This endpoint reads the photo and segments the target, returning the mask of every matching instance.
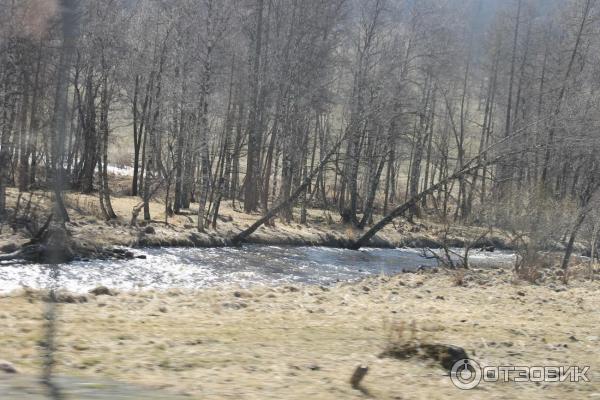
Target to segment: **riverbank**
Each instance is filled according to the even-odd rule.
[[[239,205],[228,201],[222,203],[216,228],[208,228],[203,234],[197,231],[197,210],[193,207],[182,214],[166,217],[164,204],[152,201],[150,208],[153,219],[149,222],[140,221],[137,227],[130,224],[132,210],[140,201],[138,197],[120,196],[116,194],[112,197],[113,207],[118,218],[112,221],[105,221],[101,218],[97,196],[74,193],[65,193],[65,200],[71,220],[66,224],[72,249],[77,258],[87,258],[126,257],[122,251],[113,252],[115,247],[210,247],[225,246],[231,238],[260,218],[260,214],[247,214],[238,209]],[[324,210],[309,209],[306,225],[294,221],[288,224],[277,219],[273,226],[262,226],[249,238],[248,243],[256,244],[312,246],[345,247],[364,232],[339,221],[339,216]],[[416,220],[412,223],[400,219],[386,227],[371,240],[370,247],[389,247],[440,248],[442,241],[451,247],[465,247],[484,235],[488,229],[478,227],[456,226],[448,227],[438,223],[424,220]],[[22,227],[15,231],[5,226],[0,233],[0,252],[8,252],[28,241],[26,228]],[[478,241],[478,245],[502,249],[512,249],[515,245],[507,233],[493,230]],[[51,203],[50,194],[43,192],[34,192],[30,208],[35,209],[35,214],[42,222],[49,213]],[[9,205],[14,207],[18,200],[23,214],[29,199],[28,195],[23,195],[19,201],[17,190],[9,189]],[[381,216],[375,215],[375,221]],[[297,209],[296,216],[301,213]]]
[[[457,273],[443,270],[375,277],[352,283],[342,283],[332,286],[262,286],[246,289],[232,287],[190,291],[177,290],[123,293],[101,291],[83,296],[62,295],[58,311],[58,374],[79,377],[107,378],[187,396],[192,399],[364,399],[367,392],[377,399],[441,399],[458,396],[469,399],[529,398],[533,399],[594,398],[600,396],[600,360],[598,356],[600,315],[600,281],[583,280],[584,268],[575,266],[568,286],[562,285],[558,269],[547,271],[544,285],[533,285],[517,280],[508,268],[473,269]],[[453,386],[438,360],[416,356],[404,359],[379,356],[392,344],[402,347],[413,343],[454,345],[463,348],[470,357],[485,365],[570,365],[591,366],[590,383],[483,383],[476,389],[462,392]],[[20,291],[0,296],[0,358],[9,361],[22,374],[40,374],[39,346],[42,324],[43,292]],[[348,382],[358,364],[368,365],[369,370],[357,391]]]

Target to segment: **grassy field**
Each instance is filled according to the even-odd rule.
[[[361,399],[368,395],[380,399],[510,398],[551,399],[599,398],[600,390],[599,324],[600,282],[572,279],[567,288],[551,278],[541,287],[516,280],[509,269],[478,269],[459,276],[452,272],[425,273],[371,278],[360,282],[328,288],[312,286],[284,287],[258,287],[248,290],[225,288],[188,292],[181,291],[124,293],[113,296],[89,296],[86,303],[59,304],[58,351],[58,373],[80,378],[111,379],[199,399]],[[400,359],[378,357],[391,342],[445,344],[463,347],[468,355],[484,365],[586,365],[591,367],[591,383],[483,383],[473,390],[461,391],[452,385],[446,371],[436,361],[419,357]],[[41,337],[43,303],[38,292],[20,292],[0,297],[0,357],[10,361],[22,374],[40,374],[39,341]],[[348,382],[358,364],[368,364],[369,370],[362,383],[362,391],[353,389]]]

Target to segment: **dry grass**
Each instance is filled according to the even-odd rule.
[[[457,269],[453,271],[452,272],[452,281],[454,286],[464,286],[465,284],[465,277],[466,273],[464,269]]]
[[[592,375],[600,372],[600,360],[597,355],[600,300],[598,282],[572,281],[568,290],[558,292],[549,287],[524,284],[515,287],[509,270],[470,270],[466,286],[455,286],[446,274],[403,274],[395,277],[372,278],[356,284],[343,284],[331,289],[310,286],[297,289],[262,287],[246,290],[221,288],[192,292],[182,291],[126,293],[115,296],[90,296],[88,303],[59,305],[59,371],[68,375],[106,377],[186,394],[195,399],[363,399],[364,393],[351,387],[349,379],[358,364],[369,365],[369,371],[360,385],[377,399],[444,399],[459,396],[466,399],[541,398],[591,398],[600,392],[600,381],[596,378],[586,384],[550,384],[508,383],[486,384],[473,391],[460,391],[453,387],[440,365],[417,357],[404,360],[378,357],[390,344],[390,321],[407,321],[396,332],[409,342],[414,335],[419,341],[460,346],[481,363],[499,365],[591,365]],[[38,342],[41,334],[43,304],[32,295],[16,294],[0,297],[0,354],[24,373],[38,374],[40,367]]]
[[[543,254],[538,250],[530,246],[525,246],[518,254],[514,270],[516,279],[523,280],[530,283],[538,283],[543,277],[543,270],[555,267],[559,261],[557,259],[555,254]]]

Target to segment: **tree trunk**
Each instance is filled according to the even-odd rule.
[[[548,137],[546,143],[546,149],[543,161],[541,180],[544,187],[548,185],[549,166],[554,144],[554,136],[557,129],[558,117],[562,108],[562,104],[566,91],[574,64],[577,57],[579,48],[581,45],[584,29],[588,22],[588,18],[592,7],[592,0],[585,0],[584,9],[578,32],[576,36],[574,47],[571,53],[570,60],[564,78],[563,78],[550,123],[550,127],[548,133]]]
[[[262,47],[263,14],[264,0],[256,0],[256,6],[255,10],[257,15],[256,30],[255,47],[253,59],[253,68],[251,82],[251,104],[249,124],[247,164],[244,203],[244,210],[248,213],[256,210],[258,205],[258,196],[260,185],[260,148],[262,141],[262,133],[259,125],[260,83],[260,71]]]
[[[110,100],[109,98],[108,81],[108,67],[106,64],[103,53],[102,57],[103,73],[101,100],[101,105],[100,128],[102,135],[100,147],[101,151],[100,156],[102,160],[102,165],[100,177],[100,183],[101,187],[100,194],[103,200],[107,219],[116,219],[117,217],[113,209],[110,197],[110,189],[108,179],[108,147],[109,127],[108,116]]]

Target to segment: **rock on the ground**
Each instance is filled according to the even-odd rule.
[[[107,295],[110,296],[115,296],[116,294],[115,292],[108,288],[104,286],[99,286],[95,288],[88,292],[97,296]]]
[[[40,293],[39,299],[45,302],[50,302],[70,304],[78,304],[87,303],[88,299],[86,295],[73,294],[68,292],[60,291],[56,291],[52,297],[50,293]],[[36,298],[37,296],[33,291],[29,296],[32,298]]]
[[[246,303],[242,302],[224,302],[221,307],[229,309],[238,310],[245,308],[249,307],[248,306]]]
[[[7,253],[12,253],[18,250],[18,246],[14,243],[10,243],[0,246],[0,252]]]
[[[358,365],[350,379],[351,386],[355,389],[358,389],[363,378],[365,377],[368,372],[368,366],[364,365]]]
[[[87,296],[83,295],[79,295],[68,293],[57,293],[55,298],[57,303],[62,303],[75,304],[86,303],[89,301],[88,300]]]
[[[426,354],[433,359],[437,360],[446,370],[450,371],[456,362],[469,358],[466,352],[463,348],[452,345],[448,345],[437,344],[433,345],[421,345],[424,349]]]
[[[10,363],[8,361],[0,360],[0,372],[14,374],[18,372],[14,366]]]
[[[427,359],[438,361],[443,368],[450,371],[455,363],[461,360],[469,358],[466,352],[463,348],[453,345],[406,342],[408,343],[396,344],[388,347],[379,357],[388,357],[400,359],[407,359],[416,356]]]
[[[241,298],[252,298],[253,296],[250,292],[246,291],[236,291],[233,293],[234,297]]]

